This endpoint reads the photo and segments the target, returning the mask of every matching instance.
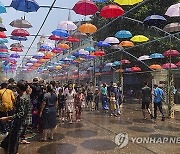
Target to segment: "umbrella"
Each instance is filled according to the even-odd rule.
[[[173,68],[171,69],[176,68],[178,67],[174,64],[172,63],[171,63],[165,63],[167,64],[163,64],[162,67],[164,69],[168,69]]]
[[[132,36],[131,32],[130,31],[122,30],[120,31],[118,31],[115,35],[116,38],[131,38]]]
[[[8,58],[9,56],[9,54],[8,53],[0,52],[0,58]]]
[[[48,60],[46,59],[44,59],[44,55],[41,60],[40,58],[37,63],[41,63],[39,64],[44,63]],[[36,59],[37,59],[37,58],[36,57]]]
[[[42,58],[44,55],[44,53],[39,52],[32,57],[33,58],[39,59]]]
[[[3,31],[0,31],[0,38],[7,38],[7,37]]]
[[[137,72],[141,71],[141,68],[136,66],[134,67],[132,67],[131,70],[133,72]]]
[[[70,36],[66,39],[66,41],[71,42],[79,42],[81,41],[77,38],[74,38]]]
[[[149,26],[157,26],[157,27],[163,24],[167,21],[163,16],[157,15],[152,15],[147,17],[146,17],[143,22],[145,24]]]
[[[120,5],[133,5],[137,3],[144,1],[142,0],[114,0],[114,2],[118,3]]]
[[[73,38],[74,37],[81,39],[87,38],[87,34],[81,32],[77,32],[73,34]]]
[[[4,5],[0,2],[0,15],[2,13],[6,13],[6,9]]]
[[[89,51],[83,50],[85,49],[81,49],[78,51],[79,55],[89,55]]]
[[[101,16],[105,18],[115,18],[119,16],[123,15],[124,11],[120,6],[116,5],[114,5],[110,4],[110,5],[105,6],[101,9],[100,13],[100,17]]]
[[[4,43],[8,43],[8,40],[6,39],[0,38],[0,44]]]
[[[134,43],[130,41],[122,41],[119,45],[123,47],[133,47],[134,45]]]
[[[90,0],[92,1],[101,3],[109,1],[107,0]]]
[[[94,2],[87,0],[81,0],[77,2],[72,9],[73,9],[73,10],[76,14],[85,15],[86,16],[87,15],[91,15],[95,14],[98,10],[98,8]]]
[[[121,62],[123,64],[130,64],[131,62],[130,61],[126,59],[122,59]]]
[[[148,67],[155,70],[161,70],[162,69],[161,65],[155,64],[151,65]]]
[[[106,63],[105,67],[106,66],[108,67],[112,67],[117,66],[112,63]]]
[[[4,44],[0,44],[0,52],[8,52],[8,49],[6,45]]]
[[[53,31],[52,34],[63,38],[66,37],[70,36],[69,35],[67,31],[65,30],[59,29],[57,29]]]
[[[20,58],[20,55],[18,53],[14,53],[9,56],[12,58]]]
[[[56,53],[62,53],[62,49],[57,47],[55,48],[53,48],[51,52]]]
[[[145,36],[141,35],[137,35],[133,37],[130,39],[130,40],[134,42],[145,42],[149,40],[150,39]]]
[[[33,63],[26,63],[26,66],[33,66]]]
[[[23,29],[16,29],[12,31],[11,35],[15,36],[19,36],[23,37],[31,35],[29,33],[29,32]]]
[[[142,61],[152,59],[148,56],[150,55],[145,55],[141,56],[137,59],[140,61]]]
[[[38,60],[34,58],[32,58],[28,61],[31,63],[36,63]]]
[[[41,44],[39,51],[51,51],[52,49],[52,47],[47,44],[48,45],[44,44],[42,46]]]
[[[58,47],[62,49],[69,49],[70,48],[68,44],[59,44]]]
[[[153,59],[164,58],[164,56],[160,53],[154,53],[149,56],[149,57]]]
[[[19,52],[23,52],[23,51],[21,47],[13,47],[9,50]]]
[[[24,47],[21,43],[14,43],[9,46],[11,47],[22,47],[20,48]]]
[[[48,39],[58,41],[62,40],[64,39],[60,37],[55,35],[51,35],[51,37],[50,35]]]
[[[8,31],[6,29],[2,23],[0,23],[0,31]]]
[[[178,66],[179,68],[180,64],[180,60],[177,64],[176,62],[176,66]]]
[[[176,50],[168,50],[163,53],[163,54],[165,57],[176,56],[180,55],[180,53]]]
[[[111,49],[118,50],[123,50],[124,48],[123,47],[116,44],[117,45],[113,45],[112,44]]]
[[[94,52],[89,55],[100,57],[101,57],[105,55],[105,52],[101,50],[98,50]]]
[[[11,5],[10,6],[14,8],[16,10],[25,12],[29,13],[27,12],[36,12],[40,7],[36,1],[34,0],[12,0]]]
[[[95,25],[88,23],[84,23],[86,24],[82,24],[79,28],[79,31],[83,33],[89,33],[89,34],[93,33],[97,31],[97,27]]]
[[[20,28],[31,28],[32,26],[27,20],[23,19],[17,19],[13,21],[10,23],[10,26]]]
[[[100,41],[96,43],[96,46],[103,47],[110,47],[111,45],[110,44],[103,41]]]
[[[180,31],[180,23],[171,23],[167,25],[166,25],[163,30],[167,32],[176,32]]]
[[[172,17],[176,17],[180,16],[180,3],[176,3],[178,4],[171,5],[167,10],[165,14],[166,15]]]
[[[95,48],[93,47],[87,47],[83,50],[89,51],[92,52],[90,51],[95,51]]]
[[[113,37],[108,37],[103,41],[106,43],[110,43],[114,44],[119,43],[119,40],[117,38]]]
[[[86,55],[85,58],[90,60],[95,58],[95,56],[91,55]]]
[[[58,24],[58,28],[64,30],[70,31],[71,30],[76,30],[77,28],[77,26],[71,21],[62,21]]]
[[[121,62],[119,61],[115,61],[112,63],[116,66],[122,65],[121,64]]]
[[[15,36],[11,36],[10,39],[15,40],[22,41],[26,41],[27,39],[27,37]]]

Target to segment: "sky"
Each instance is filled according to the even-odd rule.
[[[32,34],[36,35],[49,9],[47,8],[40,8],[37,12],[27,13],[15,10],[14,8],[8,7],[7,9],[7,13],[3,14],[0,14],[3,20],[3,23],[7,30],[6,35],[10,35],[12,31],[17,28],[15,28],[10,26],[10,22],[14,20],[19,19],[25,15],[26,19],[27,20],[31,23],[33,27],[26,30],[31,34]],[[39,34],[43,34],[43,35],[47,36],[51,35],[51,32],[56,29],[59,22],[68,20],[68,18],[69,10],[59,9],[53,9],[50,13],[42,29]],[[57,0],[54,6],[56,6],[68,8],[73,8],[73,7],[78,0]],[[24,49],[23,53],[20,53],[20,55],[25,55],[26,52],[31,43],[34,38],[34,37],[29,36],[27,41],[26,42],[22,41],[22,43],[24,46],[23,51]],[[72,21],[81,21],[84,17],[85,16],[75,14],[75,12],[71,10],[70,12]],[[41,6],[51,6],[53,2],[53,0],[36,0],[37,3]],[[32,47],[30,51],[29,49],[28,55],[32,55],[36,53],[37,51],[37,42],[39,41],[39,37],[38,36]],[[12,0],[0,0],[5,6],[9,6],[10,5]],[[10,39],[8,39],[9,41],[7,45],[9,47],[12,43],[16,43],[18,41],[14,41]],[[19,60],[18,58],[18,65],[21,63],[22,59],[21,57]],[[10,54],[12,53],[11,51]]]

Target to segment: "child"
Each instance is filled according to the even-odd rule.
[[[100,99],[100,94],[98,89],[95,90],[94,98],[95,106],[95,110],[99,110],[99,104],[98,106]]]
[[[115,93],[114,92],[110,92],[110,99],[109,104],[110,102],[109,107],[110,116],[112,116],[113,115],[117,117],[116,112],[116,104]]]
[[[61,119],[63,123],[64,120],[64,112],[65,114],[64,109],[65,101],[65,97],[63,93],[63,89],[59,89],[58,99],[58,103],[59,111],[60,121]]]

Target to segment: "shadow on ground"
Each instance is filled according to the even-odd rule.
[[[59,127],[64,128],[69,128],[70,129],[75,128],[79,128],[83,127],[83,124],[81,123],[76,123],[68,124],[70,123],[66,123],[62,124],[59,124]]]
[[[89,138],[95,136],[97,136],[97,132],[90,130],[83,130],[77,129],[79,130],[69,131],[67,132],[66,135],[71,137],[78,138]]]
[[[169,126],[165,125],[167,126],[154,126],[155,129],[157,129],[165,131],[179,132],[180,132],[180,128],[172,127],[173,126]]]
[[[129,128],[127,129],[137,132],[144,132],[147,133],[145,132],[149,133],[154,132],[156,131],[152,128],[144,127],[131,126],[126,128]]]

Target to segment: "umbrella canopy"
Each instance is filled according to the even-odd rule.
[[[137,35],[133,37],[130,39],[130,40],[134,42],[140,42],[138,43],[142,42],[145,42],[149,40],[150,39],[145,36],[141,35]]]
[[[101,57],[105,55],[105,52],[101,50],[98,50],[90,54],[93,56]]]
[[[123,47],[133,47],[134,45],[134,43],[130,41],[122,41],[119,45]]]
[[[59,44],[58,47],[62,49],[69,49],[70,48],[68,44]]]
[[[96,46],[103,47],[110,47],[111,45],[110,44],[103,41],[100,41],[96,43]]]
[[[7,38],[7,37],[3,31],[0,31],[0,38]]]
[[[69,36],[66,40],[66,41],[71,42],[80,42],[80,39],[73,37]]]
[[[166,15],[172,17],[176,17],[180,16],[180,3],[176,3],[178,4],[171,5],[167,10],[165,14]]]
[[[8,52],[8,49],[6,45],[4,44],[0,44],[0,52]]]
[[[77,26],[71,21],[62,21],[58,24],[58,28],[64,30],[70,31],[71,30],[76,30],[77,28]]]
[[[106,66],[111,67],[117,66],[115,64],[111,63],[106,63],[105,67]]]
[[[143,22],[145,24],[149,26],[157,26],[157,27],[161,25],[166,23],[167,20],[162,16],[158,15],[153,15],[146,17]]]
[[[41,59],[44,55],[44,53],[39,52],[32,57],[32,58]]]
[[[126,30],[120,30],[122,31],[118,31],[115,35],[116,38],[123,38],[121,39],[126,38],[131,38],[132,36],[131,32]]]
[[[180,60],[177,64],[176,62],[176,66],[178,66],[179,68],[180,64]]]
[[[137,3],[144,1],[142,0],[114,0],[114,2],[119,4],[120,5],[133,5]]]
[[[180,31],[180,23],[171,23],[167,25],[166,25],[163,30],[167,32],[176,32]]]
[[[97,31],[97,27],[95,25],[88,23],[84,23],[86,24],[82,24],[79,28],[79,31],[83,33],[88,33],[89,34],[93,33]]]
[[[39,51],[51,51],[53,47],[52,48],[50,44],[43,44],[42,46],[41,44]]]
[[[78,51],[79,55],[89,55],[89,51],[83,50],[85,49],[81,49]]]
[[[72,9],[73,9],[73,10],[76,14],[85,15],[86,16],[87,15],[91,15],[95,14],[98,10],[98,8],[94,2],[87,0],[81,0],[77,2]]]
[[[31,35],[29,33],[29,32],[23,29],[16,29],[12,31],[11,35],[15,36],[19,36],[23,37]]]
[[[163,53],[163,54],[165,57],[176,56],[180,55],[180,53],[176,50],[168,50]]]
[[[7,31],[5,27],[1,22],[0,25],[0,31]]]
[[[51,52],[58,54],[56,53],[62,53],[62,49],[57,47],[55,48],[53,48]]]
[[[19,52],[23,52],[23,51],[21,47],[13,47],[9,50]]]
[[[153,59],[165,58],[164,57],[161,53],[154,53],[149,56],[149,57]]]
[[[0,15],[2,13],[6,13],[6,9],[4,5],[0,2]]]
[[[93,47],[86,47],[84,50],[92,52],[93,51],[95,51],[95,48]]]
[[[133,72],[137,72],[141,71],[141,68],[136,66],[134,67],[132,67],[131,70]]]
[[[123,64],[130,64],[131,62],[130,61],[126,59],[122,59],[121,62]]]
[[[108,37],[103,41],[106,43],[110,43],[115,44],[119,43],[119,40],[117,38],[113,37]]]
[[[85,58],[91,60],[95,58],[95,56],[91,55],[86,55]]]
[[[6,39],[0,38],[0,42],[1,44],[4,43],[8,43],[8,40]]]
[[[87,38],[87,34],[81,32],[77,32],[72,35],[72,36],[76,38],[83,39]]]
[[[11,47],[22,47],[20,48],[24,47],[21,43],[14,43],[9,46]]]
[[[40,7],[36,1],[34,0],[12,0],[11,5],[10,6],[14,8],[16,10],[25,12],[29,13],[27,12],[36,12]]]
[[[50,35],[48,39],[58,41],[62,40],[64,39],[60,37],[55,35],[51,35],[51,37]]]
[[[171,63],[165,63],[167,64],[163,64],[162,67],[164,69],[168,69],[173,68],[171,69],[176,68],[178,67],[174,64],[172,63]]]
[[[33,63],[26,63],[26,66],[33,66]]]
[[[59,29],[57,29],[53,31],[52,34],[63,38],[66,37],[70,36],[69,35],[67,31],[65,30]]]
[[[119,61],[115,61],[112,63],[116,66],[122,65],[121,64],[121,62]]]
[[[32,26],[27,20],[23,19],[19,19],[12,21],[10,24],[10,26],[20,28],[31,28]]]
[[[148,67],[155,70],[161,70],[162,69],[161,65],[155,64],[151,65]]]
[[[9,56],[9,54],[5,52],[0,52],[0,58],[8,58]]]
[[[10,39],[15,40],[22,41],[26,41],[27,39],[27,37],[15,36],[11,36]]]
[[[142,56],[141,56],[137,59],[140,61],[148,60],[151,59],[148,55],[144,55]]]
[[[36,63],[38,60],[34,58],[32,58],[28,61],[31,63]]]
[[[14,53],[9,56],[12,58],[20,58],[20,55],[18,53]]]
[[[105,6],[101,9],[100,13],[100,17],[101,16],[105,18],[115,18],[124,14],[124,10],[119,6],[118,5],[114,5],[110,4],[110,5]]]

